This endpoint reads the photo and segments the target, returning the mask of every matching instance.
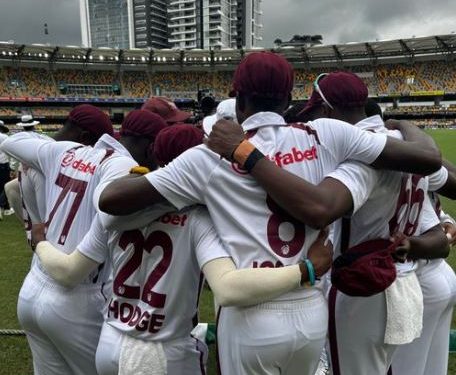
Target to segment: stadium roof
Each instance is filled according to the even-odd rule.
[[[245,54],[251,52],[250,50],[223,49],[211,50],[138,49],[85,48],[74,46],[50,46],[41,44],[21,45],[8,42],[0,42],[0,61],[18,61],[96,64],[105,64],[171,66],[175,65],[194,66],[209,65],[213,66],[236,65]],[[305,48],[301,47],[287,47],[268,49],[283,55],[291,62],[297,64],[314,64],[330,62],[350,62],[366,60],[378,60],[397,57],[401,58],[408,57],[413,58],[422,56],[439,55],[453,55],[456,49],[456,34],[433,36],[417,38],[332,45],[322,45]]]

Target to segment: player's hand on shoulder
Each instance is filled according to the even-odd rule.
[[[40,242],[46,240],[46,236],[45,231],[46,233],[46,227],[44,223],[40,223],[36,224],[33,224],[31,233],[32,239],[32,248],[35,249],[36,245]]]
[[[214,125],[210,134],[204,141],[207,147],[224,158],[231,160],[234,151],[244,139],[245,135],[242,126],[231,120],[221,119]]]
[[[443,229],[449,242],[450,246],[453,246],[456,242],[456,225],[452,223],[447,222],[442,224]]]
[[[315,270],[316,277],[320,277],[326,273],[330,268],[332,264],[333,256],[333,245],[328,238],[329,231],[327,227],[326,229],[321,230],[318,237],[309,249],[307,253],[307,257],[312,263]]]

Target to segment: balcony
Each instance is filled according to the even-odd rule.
[[[167,5],[166,1],[160,0],[152,0],[152,3],[157,3],[161,5],[166,9],[166,8],[168,4]]]
[[[195,0],[180,0],[176,1],[171,1],[169,4],[170,8],[172,6],[177,6],[183,4],[181,5],[192,3],[190,4],[195,4]]]
[[[172,36],[177,35],[185,34],[196,33],[197,29],[195,28],[191,28],[193,29],[185,30],[179,30],[171,32],[171,34]]]
[[[172,16],[171,15],[170,20],[173,21],[184,19],[195,19],[196,17],[196,13],[192,13],[194,14],[186,15],[180,15]]]
[[[168,13],[187,12],[185,11],[190,12],[196,11],[196,7],[194,6],[190,6],[192,7],[178,8],[168,8]]]
[[[151,4],[150,7],[151,8],[157,11],[158,12],[154,12],[154,15],[159,15],[160,17],[165,16],[166,18],[166,12],[163,8],[158,6],[154,4]]]
[[[169,43],[173,43],[190,42],[195,42],[196,44],[196,37],[187,38],[183,37],[184,38],[180,37],[182,38],[168,39]]]
[[[196,26],[196,21],[190,21],[192,22],[188,22],[180,23],[181,22],[174,23],[170,23],[167,25],[171,28],[181,27]]]
[[[150,28],[150,30],[154,30],[159,32],[162,33],[166,33],[167,31],[166,26],[163,25],[163,27],[159,27],[151,25]]]

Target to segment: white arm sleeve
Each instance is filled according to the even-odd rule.
[[[209,262],[204,265],[202,270],[214,294],[217,303],[223,306],[245,306],[252,305],[271,300],[300,286],[301,273],[298,265],[289,266],[277,268],[250,268],[237,270],[231,258],[220,258]]]
[[[53,140],[38,138],[34,133],[26,132],[21,132],[11,136],[1,144],[0,149],[10,156],[46,175],[47,170],[51,169],[51,165],[55,164],[56,160],[59,160],[60,155],[67,150],[82,145],[72,142],[56,142]]]
[[[232,260],[226,251],[214,228],[206,208],[199,207],[192,221],[192,238],[198,262],[204,273],[218,303],[223,306],[241,306],[252,305],[272,299],[282,294],[299,287],[301,275],[298,265],[279,268],[254,268],[237,270]]]
[[[205,194],[212,172],[218,165],[221,162],[220,157],[208,149],[203,145],[191,148],[175,159],[165,167],[146,175],[147,180],[151,183],[164,198],[179,210],[183,208],[196,204],[204,204]]]
[[[93,270],[97,268],[99,264],[91,259],[85,256],[76,250],[69,254],[65,254],[53,246],[50,242],[43,241],[37,244],[35,252],[39,257],[42,265],[52,278],[60,284],[66,287],[71,288],[83,281]]]
[[[326,176],[337,180],[344,184],[350,192],[353,200],[353,214],[367,201],[371,193],[375,187],[379,179],[379,175],[377,171],[363,164],[356,162],[345,162],[340,164],[337,169]]]

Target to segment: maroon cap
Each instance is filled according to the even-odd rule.
[[[153,146],[153,152],[157,160],[161,166],[168,164],[170,162],[188,149],[203,143],[203,135],[202,131],[191,125],[185,124],[181,124],[179,125],[172,125],[162,130],[158,135]]]
[[[333,72],[322,78],[318,81],[318,85],[326,100],[333,106],[340,106],[346,108],[360,107],[365,106],[368,98],[368,89],[365,83],[355,74],[348,72]],[[319,93],[314,89],[310,99],[302,111],[297,116],[301,116],[309,113],[324,103],[324,101]]]
[[[156,114],[146,110],[133,110],[127,115],[122,123],[120,131],[120,136],[136,136],[146,138],[152,141],[157,137],[157,135],[160,131],[168,126],[166,122],[163,119],[163,118]]]
[[[113,137],[114,132],[111,121],[108,115],[95,106],[88,104],[83,104],[77,106],[73,108],[69,114],[68,119],[70,121],[75,125],[79,127],[88,131],[98,137],[100,137],[104,134],[108,134]]]
[[[250,96],[265,98],[285,99],[289,96],[293,88],[294,76],[293,69],[290,63],[283,57],[274,53],[265,51],[267,52],[255,52],[248,55],[241,61],[236,70],[234,75],[232,92],[241,93]]]
[[[182,122],[186,120],[191,117],[191,113],[179,110],[173,101],[167,98],[163,97],[151,97],[142,105],[141,109],[151,111],[149,112],[155,113],[162,117],[166,122],[171,124],[178,122]]]

